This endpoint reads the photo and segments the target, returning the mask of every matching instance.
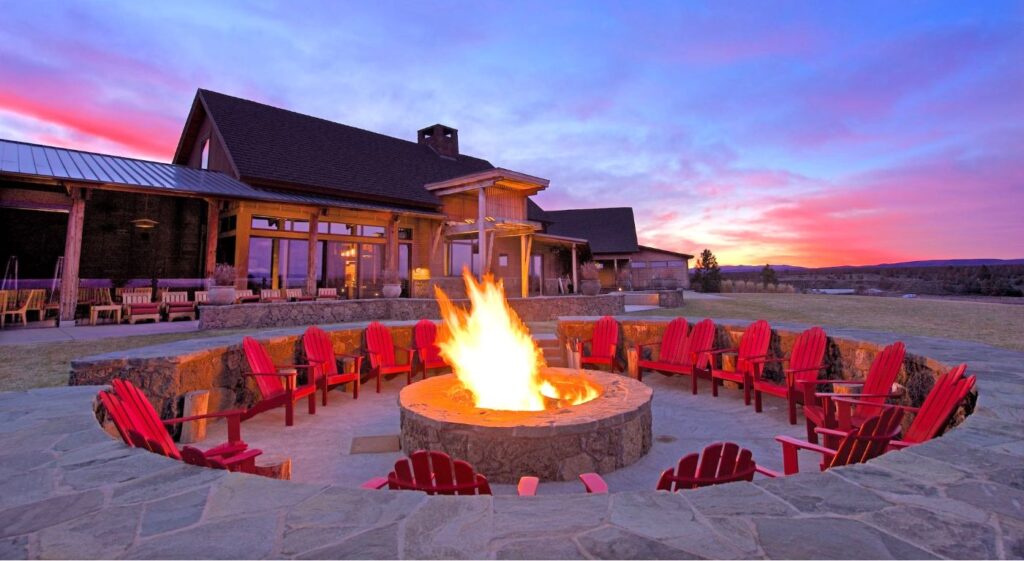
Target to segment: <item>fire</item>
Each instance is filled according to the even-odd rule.
[[[485,275],[482,282],[478,282],[467,269],[463,274],[471,307],[469,311],[455,306],[440,288],[434,287],[445,326],[438,344],[442,355],[453,368],[455,374],[461,383],[473,396],[475,406],[484,409],[530,411],[543,411],[552,403],[575,405],[597,397],[598,392],[593,386],[582,381],[578,384],[553,383],[542,376],[541,368],[546,366],[542,353],[532,338],[528,329],[505,301],[502,282],[494,280],[492,274]]]

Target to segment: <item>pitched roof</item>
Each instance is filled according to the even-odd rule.
[[[531,199],[527,197],[527,219],[532,221],[549,223],[550,219],[545,211],[536,203]]]
[[[631,207],[617,207],[616,208],[582,209],[551,211],[543,211],[550,223],[547,229],[548,233],[586,239],[588,239],[593,254],[633,253],[639,251],[633,212]]]
[[[652,246],[640,245],[639,249],[643,250],[648,251],[670,255],[686,259],[691,259],[695,256],[689,254],[658,248]]]
[[[243,99],[207,90],[199,89],[196,99],[215,124],[242,180],[311,192],[358,197],[434,207],[440,204],[439,198],[422,187],[427,184],[493,168],[486,160],[463,155],[452,158],[441,157],[428,146]],[[174,161],[182,164],[187,157],[183,148],[191,145],[185,138],[197,131],[197,124],[187,123]],[[197,103],[188,121],[194,120]]]

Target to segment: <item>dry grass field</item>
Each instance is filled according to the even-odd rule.
[[[728,294],[716,299],[687,299],[683,308],[645,311],[636,314],[705,316],[709,317],[787,321],[836,327],[846,327],[975,341],[1013,350],[1024,351],[1024,306],[1004,304],[955,300],[886,298],[866,296],[841,296],[798,294]]]

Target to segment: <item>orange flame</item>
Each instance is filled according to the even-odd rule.
[[[468,270],[464,269],[463,276],[471,306],[470,312],[454,305],[444,291],[435,286],[435,292],[445,326],[438,344],[442,355],[453,368],[455,374],[464,387],[472,393],[476,407],[499,410],[538,411],[545,410],[549,401],[566,401],[570,404],[582,403],[598,396],[597,390],[588,384],[582,384],[563,389],[542,378],[540,370],[545,364],[542,353],[532,338],[529,330],[514,311],[507,305],[501,280],[495,282],[492,274],[485,275],[482,282],[478,282]]]

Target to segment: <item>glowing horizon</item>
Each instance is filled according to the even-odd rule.
[[[535,198],[546,209],[633,206],[641,243],[696,255],[710,247],[721,264],[860,265],[928,259],[1024,257],[1024,110],[1018,96],[1023,89],[1024,5],[1015,2],[923,4],[699,4],[537,3],[361,4],[313,2],[296,11],[291,4],[76,2],[43,1],[8,4],[0,34],[6,52],[0,63],[0,138],[169,161],[197,88],[207,88],[410,140],[419,128],[439,121],[459,129],[461,152],[488,159],[495,165],[551,179],[551,188]]]

